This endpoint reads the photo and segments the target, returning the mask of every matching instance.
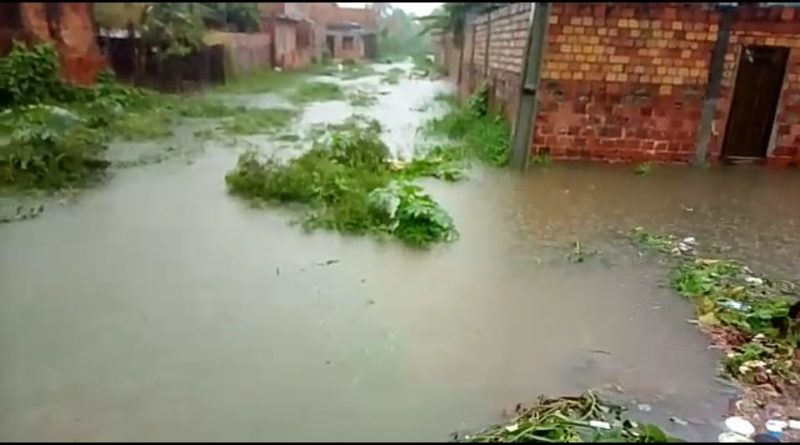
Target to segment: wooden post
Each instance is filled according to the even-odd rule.
[[[694,160],[694,165],[705,165],[706,159],[717,102],[720,93],[724,64],[724,58],[728,48],[732,18],[732,9],[726,9],[722,12],[722,16],[715,45],[712,54],[706,93],[705,94],[705,100],[701,114],[698,130],[697,145]]]

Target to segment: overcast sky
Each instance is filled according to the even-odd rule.
[[[417,16],[424,16],[429,14],[442,3],[441,2],[421,3],[414,3],[410,2],[404,3],[399,3],[393,2],[391,3],[394,7],[403,9],[407,12],[412,12]],[[338,2],[339,6],[348,7],[355,7],[360,8],[364,7],[367,3],[349,2]]]

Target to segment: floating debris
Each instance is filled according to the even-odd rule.
[[[641,424],[622,417],[623,407],[604,403],[590,391],[581,396],[550,399],[540,397],[537,403],[529,407],[519,404],[515,409],[515,417],[504,424],[494,426],[478,432],[463,435],[455,434],[454,439],[458,442],[596,442],[600,441],[629,442],[657,442],[676,441],[677,439],[669,436],[657,426],[650,424]]]

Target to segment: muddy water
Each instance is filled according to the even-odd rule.
[[[226,194],[223,176],[236,162],[237,150],[207,140],[205,151],[193,158],[122,170],[106,186],[85,192],[75,204],[49,208],[39,219],[0,227],[0,440],[443,440],[454,430],[475,428],[497,419],[501,409],[542,393],[562,394],[605,385],[620,385],[625,392],[616,396],[628,404],[649,403],[654,411],[640,414],[669,427],[672,414],[693,422],[687,427],[672,425],[672,431],[690,439],[715,437],[730,390],[714,382],[716,355],[706,350],[706,339],[684,320],[692,315],[688,304],[657,284],[664,278],[663,268],[639,256],[615,233],[639,225],[696,235],[701,243],[726,245],[730,255],[745,257],[761,267],[789,273],[796,269],[798,210],[785,195],[800,186],[797,176],[773,171],[660,169],[640,178],[627,167],[560,165],[524,174],[475,168],[466,182],[451,185],[427,180],[425,185],[453,215],[461,233],[460,241],[422,253],[396,244],[327,233],[306,234],[287,224],[292,214],[279,210],[255,210]],[[377,77],[352,81],[391,91],[365,113],[380,119],[388,129],[386,137],[396,154],[413,150],[415,130],[426,114],[412,111],[445,87],[443,83],[407,80],[396,86],[378,86]],[[312,105],[306,110],[302,124],[342,119],[354,110],[342,101]],[[579,265],[564,261],[565,248],[576,240],[601,253]]]

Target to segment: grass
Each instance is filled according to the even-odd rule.
[[[317,138],[312,148],[300,156],[285,163],[269,158],[263,159],[253,152],[242,154],[234,170],[228,173],[226,180],[230,192],[256,203],[303,204],[307,210],[301,220],[303,226],[310,230],[323,228],[349,234],[369,234],[394,237],[412,246],[427,246],[434,243],[451,241],[457,238],[458,233],[449,215],[428,195],[419,187],[407,181],[409,177],[393,171],[388,162],[389,150],[379,137],[380,128],[377,122],[357,116],[341,124],[329,125]]]
[[[428,121],[423,131],[428,135],[436,135],[448,137],[453,143],[470,156],[478,159],[489,165],[500,167],[507,165],[509,160],[509,142],[510,128],[502,117],[488,111],[487,98],[487,91],[485,87],[478,90],[470,99],[466,107],[452,107],[444,116]],[[443,96],[436,96],[437,101],[451,104],[456,102],[454,98],[447,98]]]
[[[267,70],[263,70],[239,76],[231,82],[214,88],[214,92],[220,93],[237,94],[254,93],[281,92],[306,80],[308,73]]]
[[[220,124],[220,129],[227,134],[238,135],[273,134],[285,127],[297,117],[299,113],[297,110],[285,108],[272,108],[270,109],[245,109],[230,116]]]
[[[357,107],[367,107],[375,105],[378,101],[377,96],[361,90],[357,90],[348,94],[348,101],[352,106]]]
[[[344,92],[340,86],[336,84],[327,82],[307,82],[299,85],[289,96],[293,101],[300,103],[304,103],[336,100],[340,100],[345,98]]]

